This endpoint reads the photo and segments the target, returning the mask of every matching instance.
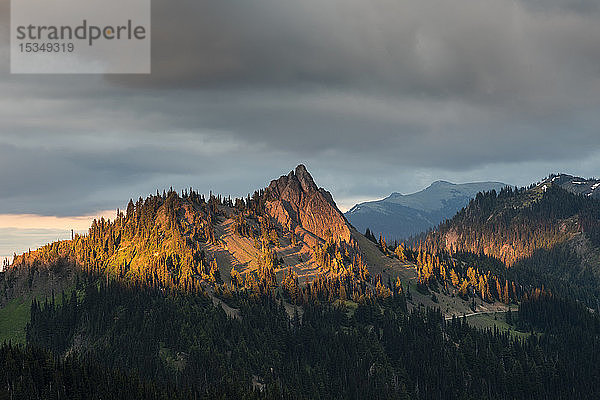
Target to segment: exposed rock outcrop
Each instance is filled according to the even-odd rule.
[[[343,215],[337,207],[330,193],[323,189],[318,187],[304,165],[300,165],[286,176],[282,176],[278,179],[272,181],[266,191],[267,199],[266,208],[268,213],[287,229],[294,230],[299,227],[325,240],[330,233],[336,241],[351,243],[351,232],[348,224]]]

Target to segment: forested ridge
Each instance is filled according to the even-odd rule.
[[[600,219],[600,200],[571,193],[557,186],[544,186],[544,190],[538,187],[515,189],[507,187],[498,192],[492,191],[478,194],[469,204],[450,220],[440,225],[438,229],[428,236],[427,241],[438,248],[453,251],[465,251],[489,255],[499,259],[509,266],[532,255],[537,249],[549,249],[567,240],[574,234],[585,233],[595,246],[600,245],[597,239]]]
[[[200,290],[202,284],[214,285],[225,284],[235,290],[244,288],[264,293],[278,286],[274,270],[288,268],[273,250],[284,237],[290,237],[292,245],[298,240],[293,231],[287,231],[276,223],[265,211],[265,203],[268,196],[264,191],[256,191],[252,197],[233,199],[210,195],[208,200],[191,189],[180,195],[173,190],[136,201],[130,201],[125,212],[117,210],[115,220],[94,220],[87,235],[75,235],[73,240],[54,242],[34,251],[15,256],[11,269],[25,271],[33,276],[37,270],[60,265],[91,273],[102,274],[159,288],[172,288],[192,292]],[[375,288],[377,281],[370,274],[358,250],[348,243],[336,241],[329,231],[324,238],[314,244],[311,250],[316,264],[319,268],[318,273],[306,290],[301,290],[296,273],[286,270],[281,285],[298,302],[307,302],[309,297],[354,299],[376,295]],[[255,270],[242,274],[234,269],[227,271],[230,278],[225,281],[222,276],[223,266],[218,264],[217,259],[208,255],[207,248],[220,240],[215,235],[215,224],[226,217],[233,218],[235,233],[253,240],[258,253]]]
[[[558,186],[549,184],[533,185],[528,188],[515,189],[508,187],[497,193],[493,191],[479,194],[453,218],[442,224],[423,239],[433,254],[450,254],[453,259],[476,261],[481,267],[499,271],[505,265],[504,277],[528,289],[545,287],[557,294],[582,300],[595,307],[596,302],[600,297],[600,243],[599,239],[600,225],[600,200],[591,197],[572,193]]]

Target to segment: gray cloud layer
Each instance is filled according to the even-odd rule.
[[[440,0],[310,0],[291,2],[276,0],[227,1],[163,0],[153,2],[152,76],[17,76],[8,74],[8,0],[0,0],[0,122],[0,213],[36,212],[46,214],[72,215],[123,205],[128,197],[151,192],[156,188],[193,186],[242,195],[301,162],[307,162],[321,185],[328,186],[346,206],[356,199],[382,196],[392,191],[410,192],[440,178],[458,181],[490,179],[523,184],[559,170],[585,175],[598,175],[600,146],[600,10],[596,0],[458,0],[451,2]]]

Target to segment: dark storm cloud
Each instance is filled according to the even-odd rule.
[[[348,203],[356,199],[417,190],[438,178],[459,181],[488,179],[523,184],[557,170],[590,175],[600,173],[600,114],[600,15],[597,1],[419,0],[308,0],[292,2],[277,0],[226,1],[159,0],[153,2],[152,39],[152,76],[9,76],[6,46],[0,46],[0,214],[24,212],[71,215],[122,205],[129,197],[152,192],[157,188],[191,186],[242,195],[304,161],[309,164],[321,185],[329,187],[340,201]],[[0,0],[0,36],[7,44],[8,0]]]
[[[434,0],[400,2],[388,0],[363,1],[359,0],[308,0],[301,2],[284,2],[276,0],[230,1],[221,2],[211,1],[177,0],[153,2],[153,76],[135,80],[139,84],[191,87],[208,87],[273,86],[278,87],[324,85],[330,88],[388,91],[393,94],[434,96],[442,98],[462,98],[501,102],[540,101],[539,96],[562,88],[573,73],[594,72],[597,79],[600,54],[597,39],[600,29],[595,15],[563,11],[562,7],[528,7],[528,3],[490,0],[461,0],[453,2]],[[596,4],[593,0],[579,4]]]

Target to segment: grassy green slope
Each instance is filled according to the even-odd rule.
[[[25,328],[30,318],[31,297],[24,297],[14,299],[7,303],[5,307],[0,309],[0,343],[7,342],[25,344]]]

